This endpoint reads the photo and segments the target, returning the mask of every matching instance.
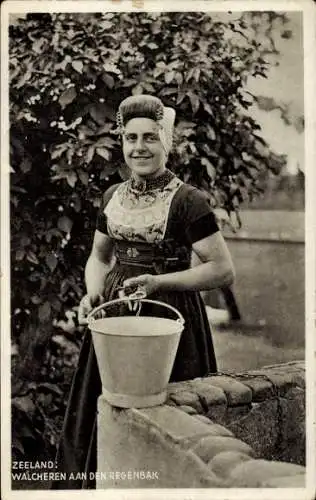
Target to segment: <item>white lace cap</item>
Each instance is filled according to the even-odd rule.
[[[161,126],[159,130],[160,139],[164,148],[166,154],[168,155],[172,148],[173,140],[173,133],[176,114],[174,109],[169,107],[164,107],[164,111],[163,118],[158,122]]]

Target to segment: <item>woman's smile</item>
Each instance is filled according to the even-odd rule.
[[[136,159],[150,159],[154,156],[150,155],[138,155],[136,156],[131,156],[131,158]]]

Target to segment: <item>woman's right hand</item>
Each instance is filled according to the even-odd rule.
[[[84,325],[87,324],[87,317],[90,312],[96,307],[104,302],[103,298],[100,294],[96,296],[91,296],[87,294],[81,299],[78,310],[78,321],[80,325]]]

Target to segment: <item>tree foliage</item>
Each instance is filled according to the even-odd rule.
[[[148,93],[159,96],[165,104],[176,108],[177,114],[174,147],[169,166],[182,178],[204,190],[213,206],[223,208],[229,213],[237,212],[242,201],[262,191],[262,178],[269,169],[277,173],[281,163],[260,136],[260,127],[248,113],[255,98],[246,89],[248,77],[266,78],[269,66],[268,55],[275,52],[270,34],[259,42],[253,32],[258,17],[246,13],[236,20],[225,22],[206,13],[161,13],[29,14],[25,17],[12,19],[10,30],[9,74],[10,78],[10,124],[11,182],[12,324],[15,341],[23,345],[23,336],[29,336],[29,326],[43,325],[53,330],[53,322],[78,303],[83,293],[83,269],[90,246],[101,194],[108,186],[126,175],[118,137],[114,134],[116,110],[120,101],[131,94]],[[266,19],[268,28],[278,15],[273,13],[274,19]]]
[[[260,191],[260,175],[268,169],[277,169],[279,164],[259,134],[260,126],[246,113],[254,99],[246,90],[248,76],[266,77],[268,65],[264,55],[269,52],[270,38],[263,44],[249,35],[253,20],[241,15],[239,20],[225,24],[203,13],[77,14],[28,14],[25,19],[16,20],[10,28],[10,73],[12,261],[13,310],[18,311],[12,324],[19,326],[18,316],[35,314],[40,322],[49,321],[63,310],[78,301],[82,293],[82,273],[101,193],[124,171],[118,138],[113,134],[116,109],[122,98],[131,94],[152,93],[162,98],[165,104],[177,108],[177,121],[174,152],[169,164],[183,179],[205,190],[213,206],[236,212],[242,200]]]

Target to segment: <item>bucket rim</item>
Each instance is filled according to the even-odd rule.
[[[88,324],[88,327],[92,333],[101,334],[107,336],[125,337],[136,338],[155,338],[166,337],[179,334],[181,334],[185,325],[178,320],[168,319],[170,318],[149,317],[125,316],[123,317],[99,318],[94,320]],[[116,330],[102,331],[98,328],[98,322],[109,320],[123,319],[130,320],[132,319],[138,321],[145,318],[147,319],[151,318],[153,319],[162,320],[165,322],[171,322],[170,326],[169,331],[165,331],[148,335],[144,334],[144,332],[139,332],[129,333],[124,331],[124,333],[120,333]]]
[[[128,297],[121,297],[123,298],[114,299],[110,301],[104,303],[98,306],[91,311],[87,316],[87,322],[90,329],[94,321],[97,321],[94,317],[95,314],[105,308],[111,305],[123,302],[129,302],[133,301],[138,303],[143,302],[154,304],[165,307],[173,312],[177,315],[178,319],[176,320],[170,320],[181,323],[184,327],[185,321],[181,313],[174,307],[161,301],[150,299],[145,298],[137,299],[131,299]],[[120,317],[119,315],[115,317]],[[135,315],[131,317],[136,317]]]

